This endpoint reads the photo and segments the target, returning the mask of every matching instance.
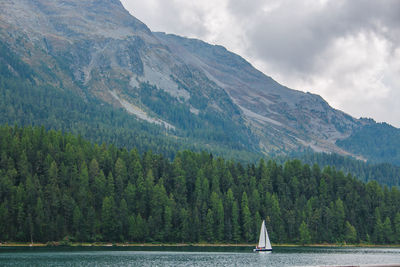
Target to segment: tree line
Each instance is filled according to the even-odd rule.
[[[376,123],[371,119],[365,119],[369,123],[356,131],[349,137],[343,140],[337,140],[337,145],[356,154],[364,155],[374,162],[385,162],[400,166],[400,129],[396,128],[389,124],[385,123]]]
[[[400,193],[397,187],[383,187],[374,181],[364,183],[331,167],[320,169],[318,165],[309,166],[297,160],[290,160],[282,164],[261,160],[256,164],[245,164],[215,156],[206,152],[180,151],[173,160],[149,151],[141,154],[136,150],[120,149],[112,145],[90,143],[81,137],[52,130],[47,131],[42,127],[13,127],[0,125],[0,241],[44,242],[64,240],[73,241],[142,242],[256,242],[261,221],[265,219],[272,243],[303,243],[366,242],[390,244],[400,241]]]
[[[275,157],[275,159],[282,163],[289,159],[296,158],[300,159],[303,163],[312,164],[317,163],[322,168],[326,166],[333,166],[338,170],[342,170],[345,174],[350,173],[358,178],[362,181],[366,182],[374,180],[383,185],[386,185],[390,187],[395,186],[400,186],[400,167],[389,163],[365,162],[348,156],[344,156],[333,153],[332,154],[324,153],[317,153],[311,150],[293,153],[291,155],[282,157]]]

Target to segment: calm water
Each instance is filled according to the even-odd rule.
[[[328,265],[373,264],[387,264],[400,263],[400,249],[392,248],[293,248],[285,247],[275,248],[272,253],[253,253],[250,248],[239,247],[233,248],[201,248],[187,247],[183,248],[173,247],[164,247],[150,248],[146,247],[112,248],[10,248],[0,247],[0,266],[305,266]]]

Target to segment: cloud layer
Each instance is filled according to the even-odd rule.
[[[291,0],[222,0],[218,1],[172,0],[168,1],[158,0],[121,0],[125,7],[136,17],[143,21],[154,31],[162,31],[202,39],[209,42],[222,45],[246,58],[259,69],[279,82],[291,88],[320,94],[334,107],[342,110],[356,117],[371,117],[378,121],[385,121],[400,127],[400,88],[400,1],[392,0],[371,1],[355,0],[350,1],[338,0],[305,0],[301,1]]]

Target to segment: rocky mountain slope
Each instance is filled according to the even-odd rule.
[[[201,41],[177,36],[151,32],[147,26],[129,14],[118,0],[5,0],[0,2],[0,41],[34,71],[32,78],[35,84],[46,84],[72,92],[87,102],[93,98],[99,101],[97,105],[104,103],[123,109],[141,122],[154,124],[164,129],[166,134],[206,145],[221,144],[238,149],[273,154],[284,153],[309,147],[316,151],[331,152],[368,158],[366,154],[354,149],[348,150],[337,145],[368,125],[375,125],[374,121],[356,119],[332,107],[318,95],[293,90],[283,86],[254,68],[244,59],[220,46],[211,45]],[[13,75],[20,75],[3,56],[3,62]]]
[[[228,93],[232,100],[240,109],[242,115],[249,126],[261,139],[261,147],[267,151],[275,149],[284,149],[289,150],[296,149],[300,146],[310,146],[317,151],[332,151],[346,153],[334,145],[336,140],[345,138],[355,129],[361,126],[363,122],[355,119],[340,111],[333,109],[319,96],[290,89],[279,84],[253,67],[241,57],[230,52],[219,46],[212,46],[201,41],[157,33],[158,37],[187,64],[202,70],[208,78],[220,86]]]

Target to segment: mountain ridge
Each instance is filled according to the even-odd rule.
[[[239,56],[232,53],[220,46],[213,46],[201,41],[162,33],[155,33],[157,37],[163,39],[171,48],[175,45],[190,49],[196,55],[201,54],[201,58],[197,57],[201,62],[203,68],[211,79],[216,82],[227,91],[234,103],[238,105],[244,114],[246,118],[255,128],[270,127],[269,130],[285,130],[292,132],[302,127],[307,127],[303,124],[295,125],[300,121],[298,116],[295,120],[280,117],[279,112],[286,108],[281,105],[288,105],[287,109],[295,109],[304,107],[303,102],[319,105],[308,111],[310,112],[323,112],[327,110],[332,113],[326,116],[332,116],[341,117],[342,124],[339,123],[338,127],[329,127],[323,132],[335,142],[338,139],[346,137],[351,133],[345,131],[349,128],[359,128],[364,122],[353,118],[341,111],[331,108],[327,102],[317,95],[294,90],[281,85],[261,72],[254,68],[249,63]],[[299,142],[300,143],[318,148],[323,151],[326,145],[335,152],[346,153],[333,144],[326,144],[321,140],[314,144],[308,142],[307,137]],[[223,56],[217,58],[223,60],[226,58],[232,59],[234,63],[228,66],[229,71],[221,71],[227,64],[217,62],[215,67],[211,64],[216,62],[211,62],[216,55],[215,50],[219,51]],[[318,132],[321,130],[305,129],[309,132],[297,132],[298,135],[305,135],[310,132],[318,138],[322,139]],[[200,52],[202,50],[209,50],[215,48],[210,55]],[[319,119],[315,124],[326,126]],[[312,114],[307,114],[310,118],[304,118],[312,122]],[[296,117],[296,112],[290,112],[289,116]],[[227,82],[228,78],[220,76],[226,75],[234,82]],[[340,127],[344,127],[344,133],[336,129]],[[189,64],[195,61],[190,59],[186,62]],[[264,108],[268,108],[267,112],[260,111]],[[295,145],[292,141],[288,140],[288,144]],[[182,56],[182,49],[177,49]],[[195,43],[195,45],[187,45],[187,43]],[[242,70],[245,74],[240,74]],[[218,72],[223,72],[219,76]],[[282,138],[281,134],[277,138]]]
[[[199,141],[208,145],[222,144],[244,150],[273,155],[311,148],[315,151],[355,156],[364,159],[371,159],[371,153],[365,153],[362,148],[351,146],[344,141],[371,125],[375,125],[374,121],[354,118],[343,112],[333,108],[320,96],[287,88],[253,67],[248,61],[218,45],[211,45],[199,40],[161,33],[153,32],[143,23],[129,14],[118,0],[93,0],[87,1],[65,0],[1,1],[0,39],[35,71],[34,78],[35,83],[50,84],[62,90],[72,90],[87,102],[91,97],[120,109],[124,109],[134,118],[158,125],[165,129],[167,135]]]

